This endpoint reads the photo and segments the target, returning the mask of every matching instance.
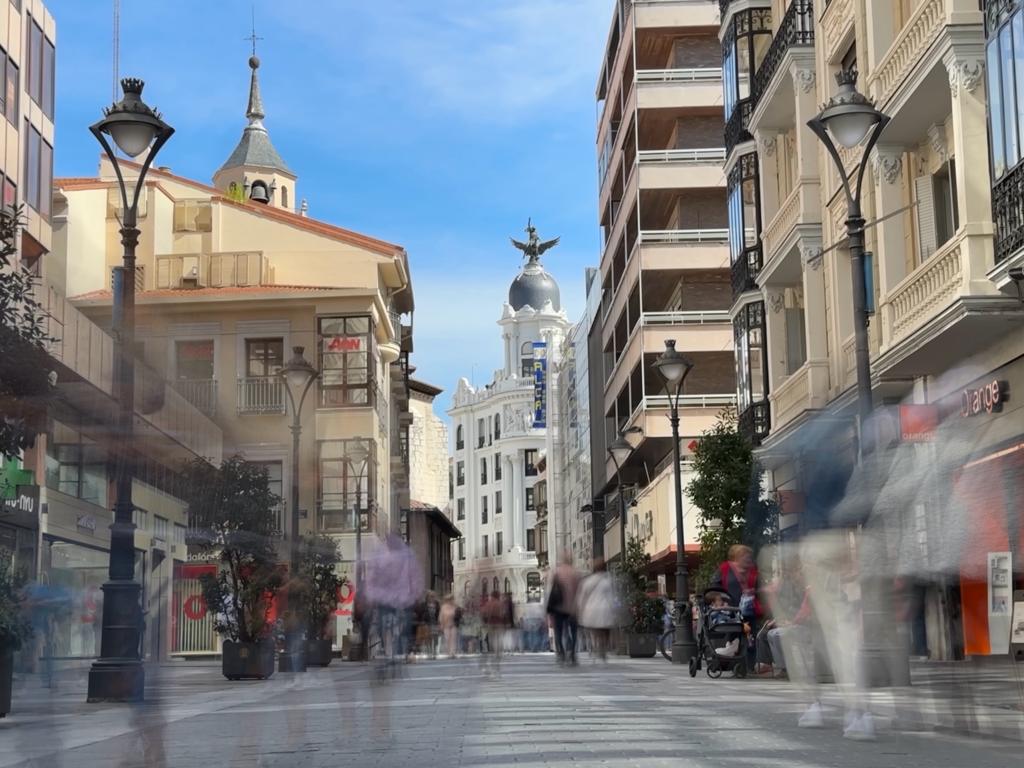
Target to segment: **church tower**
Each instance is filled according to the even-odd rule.
[[[297,176],[285,163],[273,145],[263,122],[265,115],[259,88],[258,71],[260,60],[254,53],[250,58],[251,78],[248,106],[246,113],[248,124],[243,131],[241,139],[227,160],[213,176],[214,185],[228,196],[238,200],[250,200],[294,212],[297,204],[296,185]]]

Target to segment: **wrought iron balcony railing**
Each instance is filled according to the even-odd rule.
[[[781,64],[790,49],[797,46],[814,46],[814,13],[812,0],[792,0],[783,18],[772,42],[764,58],[753,79],[752,97],[754,104],[758,103]]]
[[[770,416],[769,405],[767,401],[759,401],[751,404],[738,415],[738,432],[749,440],[752,445],[759,446],[770,430]]]
[[[731,264],[731,283],[733,300],[743,293],[757,288],[755,281],[763,265],[763,255],[761,245],[758,244],[745,250],[743,254]]]
[[[752,137],[748,130],[750,118],[753,111],[754,103],[753,98],[747,98],[739,101],[734,108],[726,124],[724,133],[726,154],[730,154],[737,145],[745,141],[751,141]]]
[[[1021,163],[993,185],[992,192],[992,205],[995,228],[995,259],[997,263],[1011,257],[1024,247],[1024,163]]]

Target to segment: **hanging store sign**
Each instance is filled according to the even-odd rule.
[[[547,358],[546,354],[547,348],[546,344],[542,342],[533,342],[534,405],[533,428],[546,428],[547,391]]]
[[[933,441],[939,420],[939,415],[937,406],[929,404],[904,404],[899,406],[899,418],[900,440],[905,443],[924,443]]]
[[[994,379],[977,387],[969,387],[961,392],[961,400],[960,415],[965,418],[977,416],[983,413],[989,414],[1001,412],[1004,403],[1008,400],[1009,392],[1008,381]]]

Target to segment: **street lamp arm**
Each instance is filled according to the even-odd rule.
[[[174,133],[174,128],[168,125],[160,129],[141,167],[132,195],[130,205],[128,198],[128,192],[119,160],[114,150],[100,126],[106,121],[102,120],[89,127],[90,132],[94,135],[103,148],[110,161],[115,173],[125,215],[124,227],[134,227],[136,223],[136,214],[138,202],[145,182],[145,178],[152,164],[163,145],[169,140]]]
[[[315,382],[321,375],[319,371],[314,371],[307,382],[300,397],[298,407],[295,411],[297,413],[301,413],[306,398],[310,390]]]

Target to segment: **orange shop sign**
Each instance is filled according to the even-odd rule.
[[[938,409],[936,405],[924,404],[904,404],[899,406],[899,416],[900,438],[902,442],[913,443],[931,442],[934,438],[939,419]]]
[[[972,417],[985,413],[989,414],[1002,411],[1003,404],[1008,400],[1008,381],[995,379],[976,387],[969,387],[962,392],[960,413],[961,417]]]

